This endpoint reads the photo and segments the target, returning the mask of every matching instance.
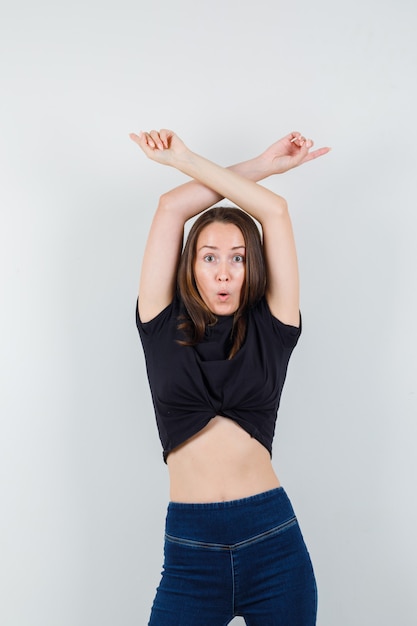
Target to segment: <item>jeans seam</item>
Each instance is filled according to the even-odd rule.
[[[234,617],[235,613],[235,571],[233,555],[233,551],[231,550],[228,552],[230,553],[231,565],[232,586],[232,614]]]
[[[294,515],[292,518],[277,526],[255,536],[236,543],[231,545],[225,544],[205,542],[176,537],[167,533],[165,535],[165,539],[170,542],[190,547],[221,551],[239,549],[251,545],[280,533],[297,523],[297,519]]]

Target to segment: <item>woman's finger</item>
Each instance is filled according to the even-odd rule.
[[[161,139],[160,134],[159,132],[155,130],[151,130],[149,134],[151,139],[153,142],[155,147],[162,150],[164,147],[163,143]]]
[[[130,137],[150,158],[149,150],[154,151],[156,146],[152,138],[150,137],[149,133],[142,131],[141,130],[138,134],[130,133]]]
[[[292,134],[293,136],[291,140],[291,143],[295,144],[296,146],[301,147],[306,143],[306,138],[303,136],[298,132],[293,132]]]
[[[139,145],[143,135],[142,131],[140,131],[139,134],[133,133],[129,133],[129,136],[132,140],[133,141]]]
[[[307,162],[314,159],[324,155],[328,153],[331,149],[330,147],[322,147],[324,148],[317,149],[312,152],[308,153],[304,159],[303,158],[303,163]]]
[[[142,144],[142,147],[149,147],[153,149],[156,147],[155,143],[150,134],[151,133],[149,133],[145,131],[141,131],[140,136],[140,140]]]
[[[169,139],[172,137],[173,133],[173,132],[167,129],[162,129],[158,132],[165,148],[168,148],[169,146]]]

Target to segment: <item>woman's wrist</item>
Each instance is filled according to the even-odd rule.
[[[278,173],[272,168],[271,160],[262,154],[244,162],[228,168],[255,182],[258,182]]]
[[[260,155],[247,162],[248,166],[248,170],[252,174],[246,177],[256,182],[266,179],[274,173],[272,170],[270,162],[261,155]]]

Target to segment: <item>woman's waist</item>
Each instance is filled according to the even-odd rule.
[[[229,501],[247,497],[279,487],[280,484],[272,466],[269,451],[258,441],[252,437],[235,422],[227,418],[216,415],[205,428],[170,453],[167,460],[170,474],[170,493],[172,502],[203,503]]]

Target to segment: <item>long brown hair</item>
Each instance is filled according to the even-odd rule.
[[[215,324],[217,319],[201,298],[196,285],[194,273],[197,240],[202,230],[208,225],[214,222],[236,225],[242,232],[246,248],[245,277],[241,292],[239,307],[234,314],[232,336],[232,347],[228,358],[232,359],[243,343],[246,331],[246,311],[257,303],[265,293],[266,281],[266,274],[262,243],[260,233],[253,219],[246,213],[240,209],[227,207],[215,207],[201,214],[190,230],[180,261],[177,282],[179,294],[186,308],[187,315],[181,317],[179,327],[185,334],[186,340],[179,342],[183,345],[195,345],[202,340],[207,325]]]

